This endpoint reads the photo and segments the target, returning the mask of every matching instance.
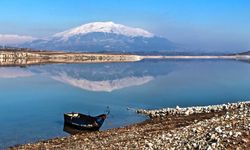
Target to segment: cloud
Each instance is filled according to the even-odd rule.
[[[149,82],[155,78],[151,76],[137,77],[128,77],[120,79],[113,80],[97,81],[92,81],[84,79],[76,79],[68,76],[64,74],[62,74],[59,76],[51,77],[56,80],[73,86],[86,90],[93,91],[97,91],[112,92],[112,91],[128,87],[137,86],[145,84]]]
[[[0,68],[0,78],[14,78],[25,77],[29,77],[33,75],[34,74],[28,71],[24,71],[19,69],[13,68]]]
[[[24,36],[16,35],[4,34],[0,34],[0,44],[3,45],[17,44],[21,44],[22,43],[31,41],[35,39],[36,38],[34,38],[30,36]]]

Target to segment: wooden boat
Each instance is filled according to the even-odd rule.
[[[70,113],[65,113],[64,116],[64,122],[65,124],[79,130],[82,130],[95,131],[99,130],[103,123],[107,117],[108,114],[103,114],[96,116],[93,117],[93,116],[77,113],[72,112]]]
[[[74,135],[79,133],[90,132],[87,130],[83,130],[77,129],[69,125],[64,123],[63,131],[68,133],[72,135]]]

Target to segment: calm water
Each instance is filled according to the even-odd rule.
[[[14,67],[10,68],[0,68],[0,145],[0,149],[17,144],[33,142],[38,140],[70,135],[63,131],[63,113],[72,111],[85,113],[92,115],[97,115],[104,112],[108,105],[112,113],[102,126],[102,130],[125,125],[144,120],[147,117],[135,114],[132,110],[127,110],[127,107],[152,109],[166,107],[186,106],[216,104],[250,99],[250,64],[242,62],[217,60],[209,61],[152,61],[148,60],[143,62],[129,63],[91,64],[59,65],[53,65],[35,66],[24,68]]]

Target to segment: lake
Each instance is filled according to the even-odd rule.
[[[166,107],[206,105],[241,101],[250,99],[250,63],[230,60],[145,60],[140,62],[128,63],[79,64],[58,64],[35,66],[30,66],[25,68],[15,67],[4,67],[0,68],[0,135],[0,149],[19,144],[63,136],[68,136],[69,134],[63,131],[63,114],[67,112],[79,112],[91,115],[97,115],[105,112],[108,106],[111,112],[109,117],[104,123],[101,130],[123,126],[145,120],[147,117],[141,115],[137,115],[133,110],[138,108],[151,109]]]

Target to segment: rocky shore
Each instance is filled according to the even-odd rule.
[[[202,107],[195,107],[181,108],[177,106],[176,108],[166,108],[158,110],[137,110],[138,113],[149,115],[150,119],[140,123],[120,128],[112,129],[105,131],[82,133],[63,138],[58,138],[46,141],[12,147],[9,149],[204,149],[208,150],[213,149],[249,149],[250,145],[250,102],[241,102],[237,103],[231,103],[227,104]]]
[[[202,106],[190,107],[181,108],[178,106],[175,107],[177,108],[166,108],[154,110],[145,110],[141,109],[137,110],[137,113],[143,114],[147,115],[152,118],[157,117],[165,117],[169,115],[183,115],[187,116],[193,114],[206,113],[210,113],[222,111],[233,110],[239,108],[244,107],[250,103],[250,101],[246,101],[244,102],[232,103],[217,105]]]

